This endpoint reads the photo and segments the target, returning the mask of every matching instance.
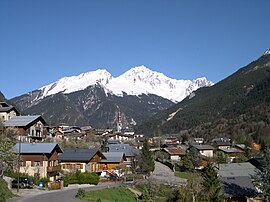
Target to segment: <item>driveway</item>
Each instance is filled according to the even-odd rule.
[[[174,172],[167,166],[161,163],[156,161],[155,164],[155,169],[153,173],[149,178],[151,181],[163,184],[174,185],[181,186],[186,185],[187,181],[187,179],[185,179],[174,176]]]

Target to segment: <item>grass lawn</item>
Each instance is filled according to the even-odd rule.
[[[196,173],[186,172],[175,171],[175,176],[179,177],[180,178],[191,179],[200,177],[198,176],[200,175]]]
[[[83,197],[79,197],[79,199],[86,201],[93,202],[101,201],[102,202],[135,202],[135,196],[131,191],[124,187],[118,187],[114,188],[110,188],[102,190],[88,192],[87,191]]]

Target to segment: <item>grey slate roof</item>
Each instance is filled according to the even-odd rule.
[[[103,155],[104,155],[106,159],[104,159],[100,162],[107,163],[120,163],[123,158],[125,159],[123,160],[126,160],[125,156],[123,152],[104,152]]]
[[[66,149],[68,150],[64,150],[64,152],[60,155],[58,156],[58,160],[63,161],[87,161],[87,162],[91,160],[93,158],[95,154],[99,152],[97,149]],[[106,158],[101,154],[103,153],[100,153],[103,158]]]
[[[198,150],[215,150],[213,149],[215,148],[210,145],[192,145],[192,147],[196,148]]]
[[[18,153],[19,151],[19,144],[21,144],[20,154],[27,154],[36,153],[34,154],[40,153],[45,154],[49,154],[53,151],[55,147],[59,147],[57,143],[17,143],[14,147],[14,151]],[[59,149],[61,150],[60,147]]]
[[[4,122],[3,121],[4,126],[9,127],[24,127],[30,124],[36,120],[38,119],[42,119],[40,120],[45,123],[45,122],[41,116],[39,115],[35,115],[33,116],[15,116],[8,120]]]
[[[0,112],[8,112],[14,108],[15,109],[13,106],[8,106],[10,107],[0,107]]]
[[[138,155],[139,153],[139,151],[135,148],[131,146],[128,144],[110,144],[109,146],[108,144],[109,152],[121,152],[125,153],[125,156],[128,157],[133,157]]]
[[[219,150],[223,151],[225,153],[243,153],[243,151],[239,149],[235,148],[220,148]]]
[[[219,169],[217,171],[219,175],[219,176],[223,177],[227,177],[244,176],[248,176],[255,175],[255,170],[256,170],[255,166],[248,162],[244,162],[246,163],[238,163],[220,164],[218,165]]]
[[[222,193],[226,196],[229,197],[252,197],[256,195],[257,193],[257,191],[252,182],[250,177],[246,176],[236,176],[234,177],[222,177],[221,180]]]

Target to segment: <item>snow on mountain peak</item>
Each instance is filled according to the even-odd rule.
[[[85,89],[86,88],[91,85],[98,83],[105,86],[109,81],[112,77],[112,75],[106,70],[98,69],[98,70],[80,74],[80,75],[76,76],[64,77],[53,83],[48,85],[41,88],[39,89],[43,91],[43,97],[44,97],[61,92],[68,93],[69,93]]]
[[[270,47],[269,49],[265,51],[263,55],[270,55]]]
[[[193,80],[180,80],[172,79],[168,77],[161,73],[153,71],[146,67],[142,65],[130,69],[123,74],[119,76],[114,78],[107,70],[103,70],[99,69],[98,70],[85,73],[83,73],[77,76],[65,77],[60,79],[54,83],[48,85],[39,89],[43,91],[43,97],[61,92],[65,93],[69,93],[85,89],[89,86],[97,83],[101,84],[104,88],[105,92],[121,96],[125,93],[129,95],[154,94],[171,100],[175,102],[179,102],[183,99],[193,91],[201,87],[206,86],[210,86],[214,84],[209,81],[204,77]]]

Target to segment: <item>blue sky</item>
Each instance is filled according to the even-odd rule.
[[[64,76],[70,76],[98,69],[106,69],[114,76],[118,76],[134,66],[144,65],[153,70],[161,72],[170,77],[178,79],[193,79],[204,76],[215,83],[225,78],[240,68],[261,56],[266,49],[270,48],[270,35],[269,16],[270,0],[226,0],[222,1],[214,0],[195,1],[191,0],[108,0],[23,0],[0,0],[0,66],[1,72],[0,89],[7,98],[15,97],[53,82]]]

